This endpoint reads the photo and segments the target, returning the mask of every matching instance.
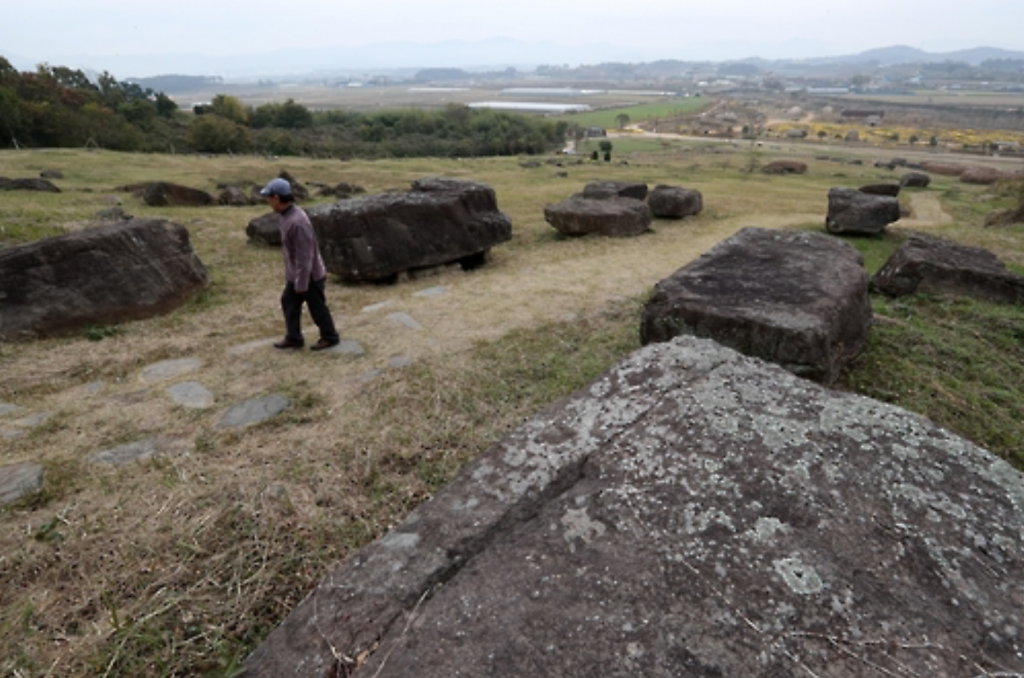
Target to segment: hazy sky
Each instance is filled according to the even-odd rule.
[[[606,0],[274,0],[178,0],[156,3],[139,0],[31,0],[10,11],[0,26],[0,54],[14,59],[80,67],[107,68],[103,58],[116,55],[121,66],[127,57],[167,53],[200,53],[214,57],[268,52],[288,47],[354,47],[376,43],[402,41],[425,43],[505,37],[527,42],[555,42],[567,45],[602,44],[624,48],[639,58],[720,59],[759,55],[773,58],[835,55],[900,44],[938,52],[983,45],[1024,51],[1024,4],[1019,0],[976,0],[967,3],[948,0]],[[71,57],[96,63],[68,63]]]

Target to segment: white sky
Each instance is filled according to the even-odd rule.
[[[200,53],[212,56],[262,53],[293,45],[306,47],[353,46],[400,41],[423,43],[505,37],[528,42],[555,42],[568,45],[600,43],[636,48],[647,58],[699,59],[706,50],[709,58],[829,56],[900,44],[938,52],[984,45],[1024,51],[1024,2],[1018,0],[811,0],[364,0],[181,0],[153,3],[142,0],[29,0],[8,12],[0,26],[0,55],[81,68],[84,64],[61,62],[60,57]]]

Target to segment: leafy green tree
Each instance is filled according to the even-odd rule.
[[[611,157],[611,152],[613,148],[612,142],[608,140],[603,140],[599,142],[598,146],[601,151],[606,162],[610,161]]]
[[[211,112],[216,115],[239,125],[248,125],[248,115],[245,108],[239,99],[230,95],[218,94],[213,99],[211,103]]]
[[[627,113],[623,112],[617,115],[615,119],[618,125],[619,129],[624,129],[629,123],[631,119]]]
[[[312,115],[306,107],[296,103],[290,98],[282,104],[277,112],[275,122],[276,126],[288,129],[298,129],[311,127],[313,123]]]
[[[162,92],[155,94],[155,107],[158,115],[168,118],[172,117],[179,107],[172,99]]]
[[[196,151],[213,153],[242,152],[249,150],[250,144],[249,136],[246,128],[226,118],[215,115],[196,116],[188,125],[188,142]]]

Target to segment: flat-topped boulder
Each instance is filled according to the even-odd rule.
[[[879,183],[862,186],[858,189],[860,192],[872,195],[878,195],[894,197],[898,197],[902,186],[901,183],[886,182],[888,183]]]
[[[206,269],[191,247],[188,231],[180,224],[158,219],[133,219],[0,250],[0,279],[4,280],[0,300],[0,339],[10,340],[69,333],[90,325],[105,325],[163,314],[176,308],[209,284]]]
[[[805,174],[808,169],[808,165],[802,161],[784,160],[779,160],[768,163],[761,168],[762,173],[776,175]]]
[[[648,195],[648,187],[646,183],[638,182],[597,181],[588,183],[584,188],[580,197],[588,199],[605,199],[617,197],[625,197],[643,201]]]
[[[615,237],[632,237],[648,232],[652,221],[651,209],[644,201],[626,197],[615,197],[600,199],[591,199],[574,197],[563,201],[546,205],[544,209],[545,220],[563,235],[576,237],[593,234]]]
[[[637,676],[890,678],[894,676],[1012,676],[1024,671],[1024,477],[1010,465],[922,417],[885,403],[823,387],[709,340],[681,337],[640,349],[588,386],[538,414],[468,465],[453,481],[378,541],[356,553],[321,582],[243,663],[243,678],[410,677]]]
[[[19,178],[11,179],[4,177],[0,177],[0,190],[10,190],[33,191],[59,193],[62,192],[58,187],[46,178]]]
[[[695,216],[703,210],[703,200],[702,195],[699,191],[676,186],[662,185],[658,185],[647,195],[647,203],[654,217],[661,218],[681,219],[690,216]]]
[[[987,250],[919,233],[912,233],[871,279],[871,288],[890,296],[900,296],[918,293],[955,294],[1004,303],[1024,303],[1024,277],[1011,273],[995,255]]]
[[[482,183],[453,179],[431,178],[414,181],[411,190],[357,198],[311,208],[308,212],[316,233],[328,271],[348,282],[387,281],[405,272],[457,263],[468,269],[484,263],[491,248],[511,238],[511,218],[499,211],[494,189]]]
[[[152,182],[147,184],[142,188],[141,195],[142,199],[148,206],[169,207],[196,207],[213,205],[217,202],[210,194],[202,190],[167,182]]]
[[[984,166],[971,166],[964,170],[959,176],[961,182],[971,184],[975,184],[988,185],[1004,179],[1010,178],[1015,175],[995,168]]]
[[[849,188],[833,187],[828,193],[828,213],[826,217],[826,230],[830,233],[856,235],[876,235],[882,233],[888,225],[897,221],[901,218],[900,204],[897,198],[883,195],[875,195]]]
[[[744,228],[656,285],[642,313],[640,335],[643,344],[667,341],[680,334],[707,337],[749,355],[780,364],[793,373],[829,384],[837,379],[844,365],[863,350],[872,319],[868,290],[868,276],[858,250],[842,241],[823,234],[793,231],[779,231],[749,227]]]
[[[916,188],[925,188],[929,186],[931,182],[931,177],[929,174],[922,172],[909,172],[900,177],[900,185],[905,187]]]

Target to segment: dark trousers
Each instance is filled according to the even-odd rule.
[[[331,314],[326,303],[325,290],[326,278],[316,281],[310,281],[307,290],[302,293],[296,292],[292,282],[288,282],[281,296],[281,304],[286,326],[286,339],[295,342],[304,343],[301,328],[301,319],[303,303],[307,304],[313,320],[320,332],[320,338],[327,341],[336,342],[340,339]]]

